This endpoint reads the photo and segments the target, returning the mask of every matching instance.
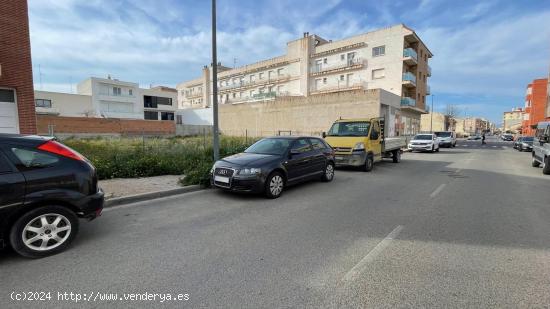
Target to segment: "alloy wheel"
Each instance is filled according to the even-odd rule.
[[[22,236],[23,243],[30,249],[38,251],[45,251],[53,249],[61,245],[68,239],[71,234],[71,223],[66,217],[60,214],[48,213],[39,216],[31,220],[23,229]]]
[[[327,180],[331,180],[334,176],[334,168],[332,164],[327,164],[325,174]]]
[[[270,187],[270,191],[273,196],[277,196],[282,192],[284,183],[282,177],[278,175],[274,175],[276,176],[272,177],[269,185]]]

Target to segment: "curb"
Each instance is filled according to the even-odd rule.
[[[127,196],[119,197],[106,200],[104,204],[104,208],[107,208],[127,204],[154,199],[187,193],[198,191],[202,189],[200,185],[190,185],[185,187],[168,190],[145,193]]]

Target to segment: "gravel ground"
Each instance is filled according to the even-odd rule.
[[[99,181],[99,185],[104,191],[107,199],[138,194],[160,191],[178,188],[182,186],[178,182],[182,176],[167,175],[165,176],[161,176],[141,178],[115,179],[105,180]]]

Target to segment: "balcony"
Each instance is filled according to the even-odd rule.
[[[403,52],[403,61],[408,65],[417,65],[418,61],[418,57],[417,53],[414,49],[410,48],[406,48]]]
[[[428,84],[426,87],[426,95],[430,95],[431,93],[431,88]]]
[[[239,88],[243,88],[254,87],[262,85],[277,83],[284,82],[290,80],[291,76],[287,74],[282,74],[274,77],[270,77],[266,79],[258,79],[250,81],[241,81],[237,83],[227,84],[229,85],[222,85],[218,87],[220,91],[227,91]]]
[[[312,89],[310,92],[312,94],[318,94],[331,93],[343,91],[361,90],[368,89],[367,87],[367,83],[363,82],[359,82],[352,84],[348,85],[330,86],[321,87]]]
[[[432,75],[432,71],[431,66],[427,65],[427,76],[431,77]]]
[[[411,88],[416,87],[416,77],[414,74],[410,72],[405,72],[407,73],[403,73],[403,86]]]
[[[270,92],[254,94],[251,96],[240,97],[234,98],[230,98],[224,103],[237,104],[242,104],[248,102],[262,101],[269,100],[273,100],[278,97],[289,96],[290,96],[289,92],[284,91],[280,92],[279,92],[274,91]]]
[[[402,97],[401,100],[401,106],[407,106],[416,107],[416,100],[410,97]]]
[[[199,98],[203,96],[203,93],[201,92],[192,92],[194,93],[189,93],[185,95],[185,98],[190,99]]]
[[[357,69],[359,69],[367,66],[367,60],[360,58],[355,58],[357,59],[352,59],[342,63],[330,66],[326,65],[317,65],[312,67],[310,73],[312,76],[316,76],[326,74],[339,72]]]

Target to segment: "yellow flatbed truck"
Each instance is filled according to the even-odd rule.
[[[401,159],[402,150],[406,145],[406,139],[403,137],[385,137],[385,123],[384,118],[357,118],[355,119],[340,119],[334,122],[329,131],[322,134],[326,141],[335,150],[335,162],[336,166],[350,166],[359,167],[368,172],[372,170],[375,162],[378,162],[385,158],[391,158],[394,163],[399,163]]]

